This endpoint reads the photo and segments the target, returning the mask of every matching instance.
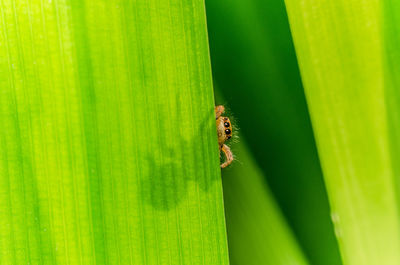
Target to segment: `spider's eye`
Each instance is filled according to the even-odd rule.
[[[227,139],[230,139],[232,137],[229,135],[228,134]]]
[[[229,122],[225,122],[224,125],[224,126],[228,128],[230,126]]]
[[[231,130],[230,129],[226,129],[225,132],[226,135],[230,135],[231,134]]]

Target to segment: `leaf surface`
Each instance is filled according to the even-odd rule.
[[[144,1],[18,0],[1,0],[0,6],[0,143],[0,264],[228,264],[227,248],[218,149],[216,137],[213,94],[203,0]]]

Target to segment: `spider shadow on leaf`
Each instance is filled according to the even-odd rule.
[[[207,192],[211,186],[220,176],[212,171],[211,165],[206,165],[206,158],[211,152],[210,148],[207,143],[209,141],[204,133],[208,133],[202,128],[208,128],[214,120],[214,108],[209,111],[207,111],[202,118],[202,122],[197,125],[193,125],[193,134],[189,135],[179,131],[180,137],[172,142],[167,139],[163,139],[157,144],[157,148],[151,153],[145,155],[147,165],[144,167],[149,170],[141,177],[142,195],[146,203],[152,205],[155,209],[164,210],[170,210],[174,208],[187,197],[196,196],[187,192],[191,182],[197,183],[201,190]],[[164,113],[159,115],[164,119],[169,119]],[[166,125],[161,125],[161,131],[165,131],[163,127]],[[218,149],[217,143],[215,148]]]
[[[156,209],[169,210],[177,205],[185,196],[187,189],[187,181],[186,177],[179,176],[176,172],[180,166],[176,150],[167,146],[162,148],[159,156],[147,154],[148,172],[144,178],[142,178],[142,186],[145,192],[143,198]],[[160,156],[164,157],[160,160],[159,160]]]

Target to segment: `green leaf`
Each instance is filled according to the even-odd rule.
[[[400,29],[400,3],[396,1],[388,0],[383,2],[383,21],[384,31],[383,35],[384,49],[384,73],[385,95],[386,105],[387,103],[388,127],[389,135],[391,143],[392,164],[397,177],[400,173],[400,165],[398,162],[400,158],[400,95],[399,91],[400,83],[400,75],[398,74],[400,69],[400,49],[399,51],[400,38],[398,33]],[[395,180],[397,189],[400,187],[400,178],[396,177]],[[396,196],[400,196],[399,189]],[[398,197],[398,202],[400,202],[400,198]]]
[[[237,264],[258,265],[263,264],[286,265],[305,265],[309,264],[303,254],[293,234],[274,199],[272,194],[267,185],[261,170],[257,165],[246,144],[242,141],[234,146],[235,155],[240,161],[235,163],[229,168],[223,171],[223,182],[228,236],[231,264]]]
[[[0,6],[0,264],[228,264],[228,259],[218,149],[215,127],[214,104],[203,1],[167,1],[145,0],[129,1],[29,0],[1,0]]]
[[[385,71],[386,67],[385,61],[387,50],[384,43],[399,36],[384,34],[381,1],[342,0],[302,1],[286,0],[290,23],[312,120],[331,206],[333,218],[344,264],[359,265],[400,264],[400,250],[398,202],[396,192],[398,162],[392,158],[393,138],[389,137],[393,132],[392,113],[398,113],[400,105],[396,103],[387,104],[387,93],[394,93],[388,85],[395,83],[397,73]],[[393,62],[399,64],[398,57],[393,57]]]
[[[248,144],[249,150],[266,179],[275,198],[303,251],[310,263],[317,265],[341,265],[339,252],[330,216],[330,211],[306,103],[286,14],[284,3],[278,0],[271,1],[255,0],[227,0],[213,1],[206,1],[213,77],[225,100],[216,101],[231,107],[233,117],[237,120],[236,125],[240,128],[241,136]],[[228,238],[233,237],[241,242],[240,237],[234,237],[234,233],[242,234],[241,229],[235,230],[229,228],[229,216],[227,214]],[[226,206],[228,210],[233,207],[227,201]]]

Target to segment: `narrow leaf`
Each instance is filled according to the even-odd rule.
[[[269,188],[261,171],[250,153],[246,144],[242,141],[234,146],[235,154],[240,161],[234,164],[222,173],[223,177],[224,194],[226,209],[226,214],[228,237],[230,252],[230,259],[232,264],[239,264],[256,265],[263,264],[286,265],[305,265],[309,264],[303,254],[292,232],[280,210]]]
[[[396,166],[392,163],[390,133],[391,128],[388,123],[388,114],[400,105],[386,105],[386,83],[384,79],[384,58],[385,50],[383,40],[382,7],[379,1],[343,0],[302,1],[286,0],[286,4],[308,103],[332,210],[332,214],[344,264],[358,265],[389,265],[400,264],[400,249],[398,201],[396,197]]]
[[[258,0],[211,0],[206,2],[213,77],[226,101],[218,101],[231,108],[242,136],[246,141],[251,153],[267,182],[280,208],[310,263],[317,265],[341,265],[339,252],[330,215],[329,206],[316,147],[289,27],[284,3],[279,0],[268,1]],[[241,234],[241,230],[229,229],[229,237],[236,232]],[[243,242],[239,237],[235,237],[239,242]]]

